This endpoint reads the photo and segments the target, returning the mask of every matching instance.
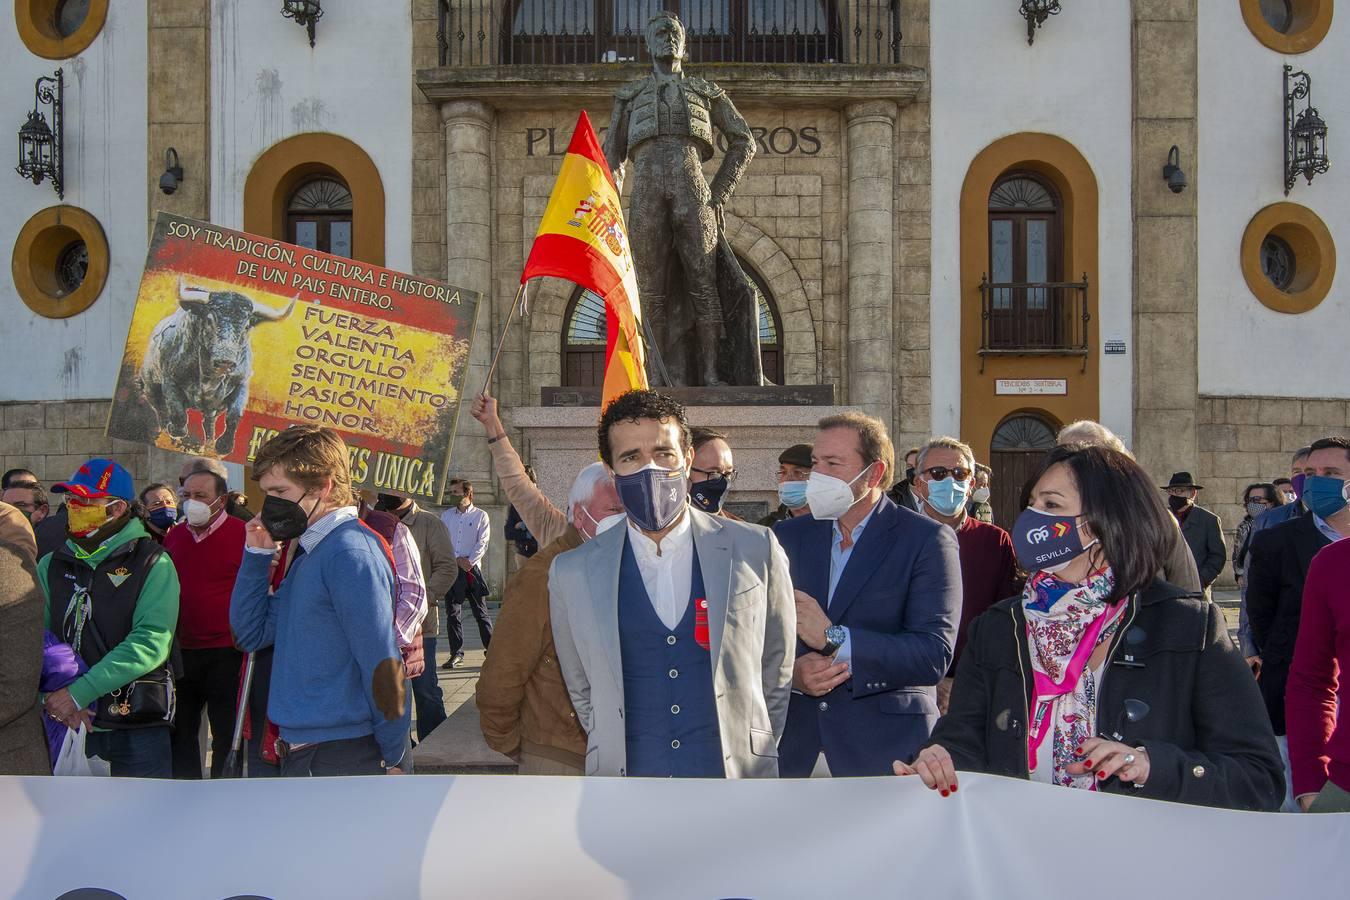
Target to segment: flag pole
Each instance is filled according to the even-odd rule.
[[[526,282],[522,281],[518,289],[507,317],[482,390],[480,396],[487,395],[496,368],[502,351],[507,334],[525,290]]]

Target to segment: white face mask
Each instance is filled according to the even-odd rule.
[[[185,519],[191,525],[195,527],[205,526],[211,519],[214,513],[212,505],[193,499],[188,499],[183,502],[182,508]]]
[[[987,487],[978,487],[972,492],[971,499],[978,503],[987,503],[991,495],[991,490]]]
[[[868,463],[852,480],[846,482],[836,477],[813,471],[808,479],[807,492],[807,501],[814,518],[821,520],[838,520],[857,500],[852,491],[853,484],[870,470],[872,464]]]
[[[593,526],[592,532],[589,536],[582,532],[584,539],[592,539],[626,521],[627,517],[626,513],[618,513],[612,514],[599,521],[595,520],[585,507],[578,507],[583,515],[590,520]]]

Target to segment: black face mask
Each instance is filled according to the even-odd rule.
[[[916,469],[912,466],[908,466],[905,471],[905,481],[912,484],[916,474]]]
[[[375,505],[375,509],[387,512],[395,512],[404,502],[404,498],[400,496],[382,493],[377,495],[377,501]]]
[[[1175,513],[1180,512],[1186,508],[1190,502],[1189,498],[1172,495],[1169,495],[1168,502],[1169,508]]]
[[[295,539],[301,536],[307,528],[309,516],[298,503],[275,495],[269,495],[265,498],[260,515],[263,526],[274,540],[280,542]]]
[[[690,484],[689,489],[689,500],[701,511],[711,514],[716,514],[721,511],[729,485],[727,477],[723,475],[718,475],[701,482]]]

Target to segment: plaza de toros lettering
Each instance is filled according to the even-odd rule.
[[[792,155],[815,156],[821,152],[822,144],[817,126],[780,126],[773,129],[751,125],[751,131],[756,143],[756,152],[760,154],[784,156]],[[554,127],[527,127],[524,133],[527,157],[545,156],[562,157],[571,135]],[[726,137],[718,131],[715,139],[719,152],[727,152]],[[598,138],[604,143],[608,126],[597,128]]]

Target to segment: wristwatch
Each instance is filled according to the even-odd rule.
[[[847,637],[846,631],[842,626],[836,625],[831,625],[825,631],[826,644],[819,652],[825,656],[832,656],[841,648]]]

